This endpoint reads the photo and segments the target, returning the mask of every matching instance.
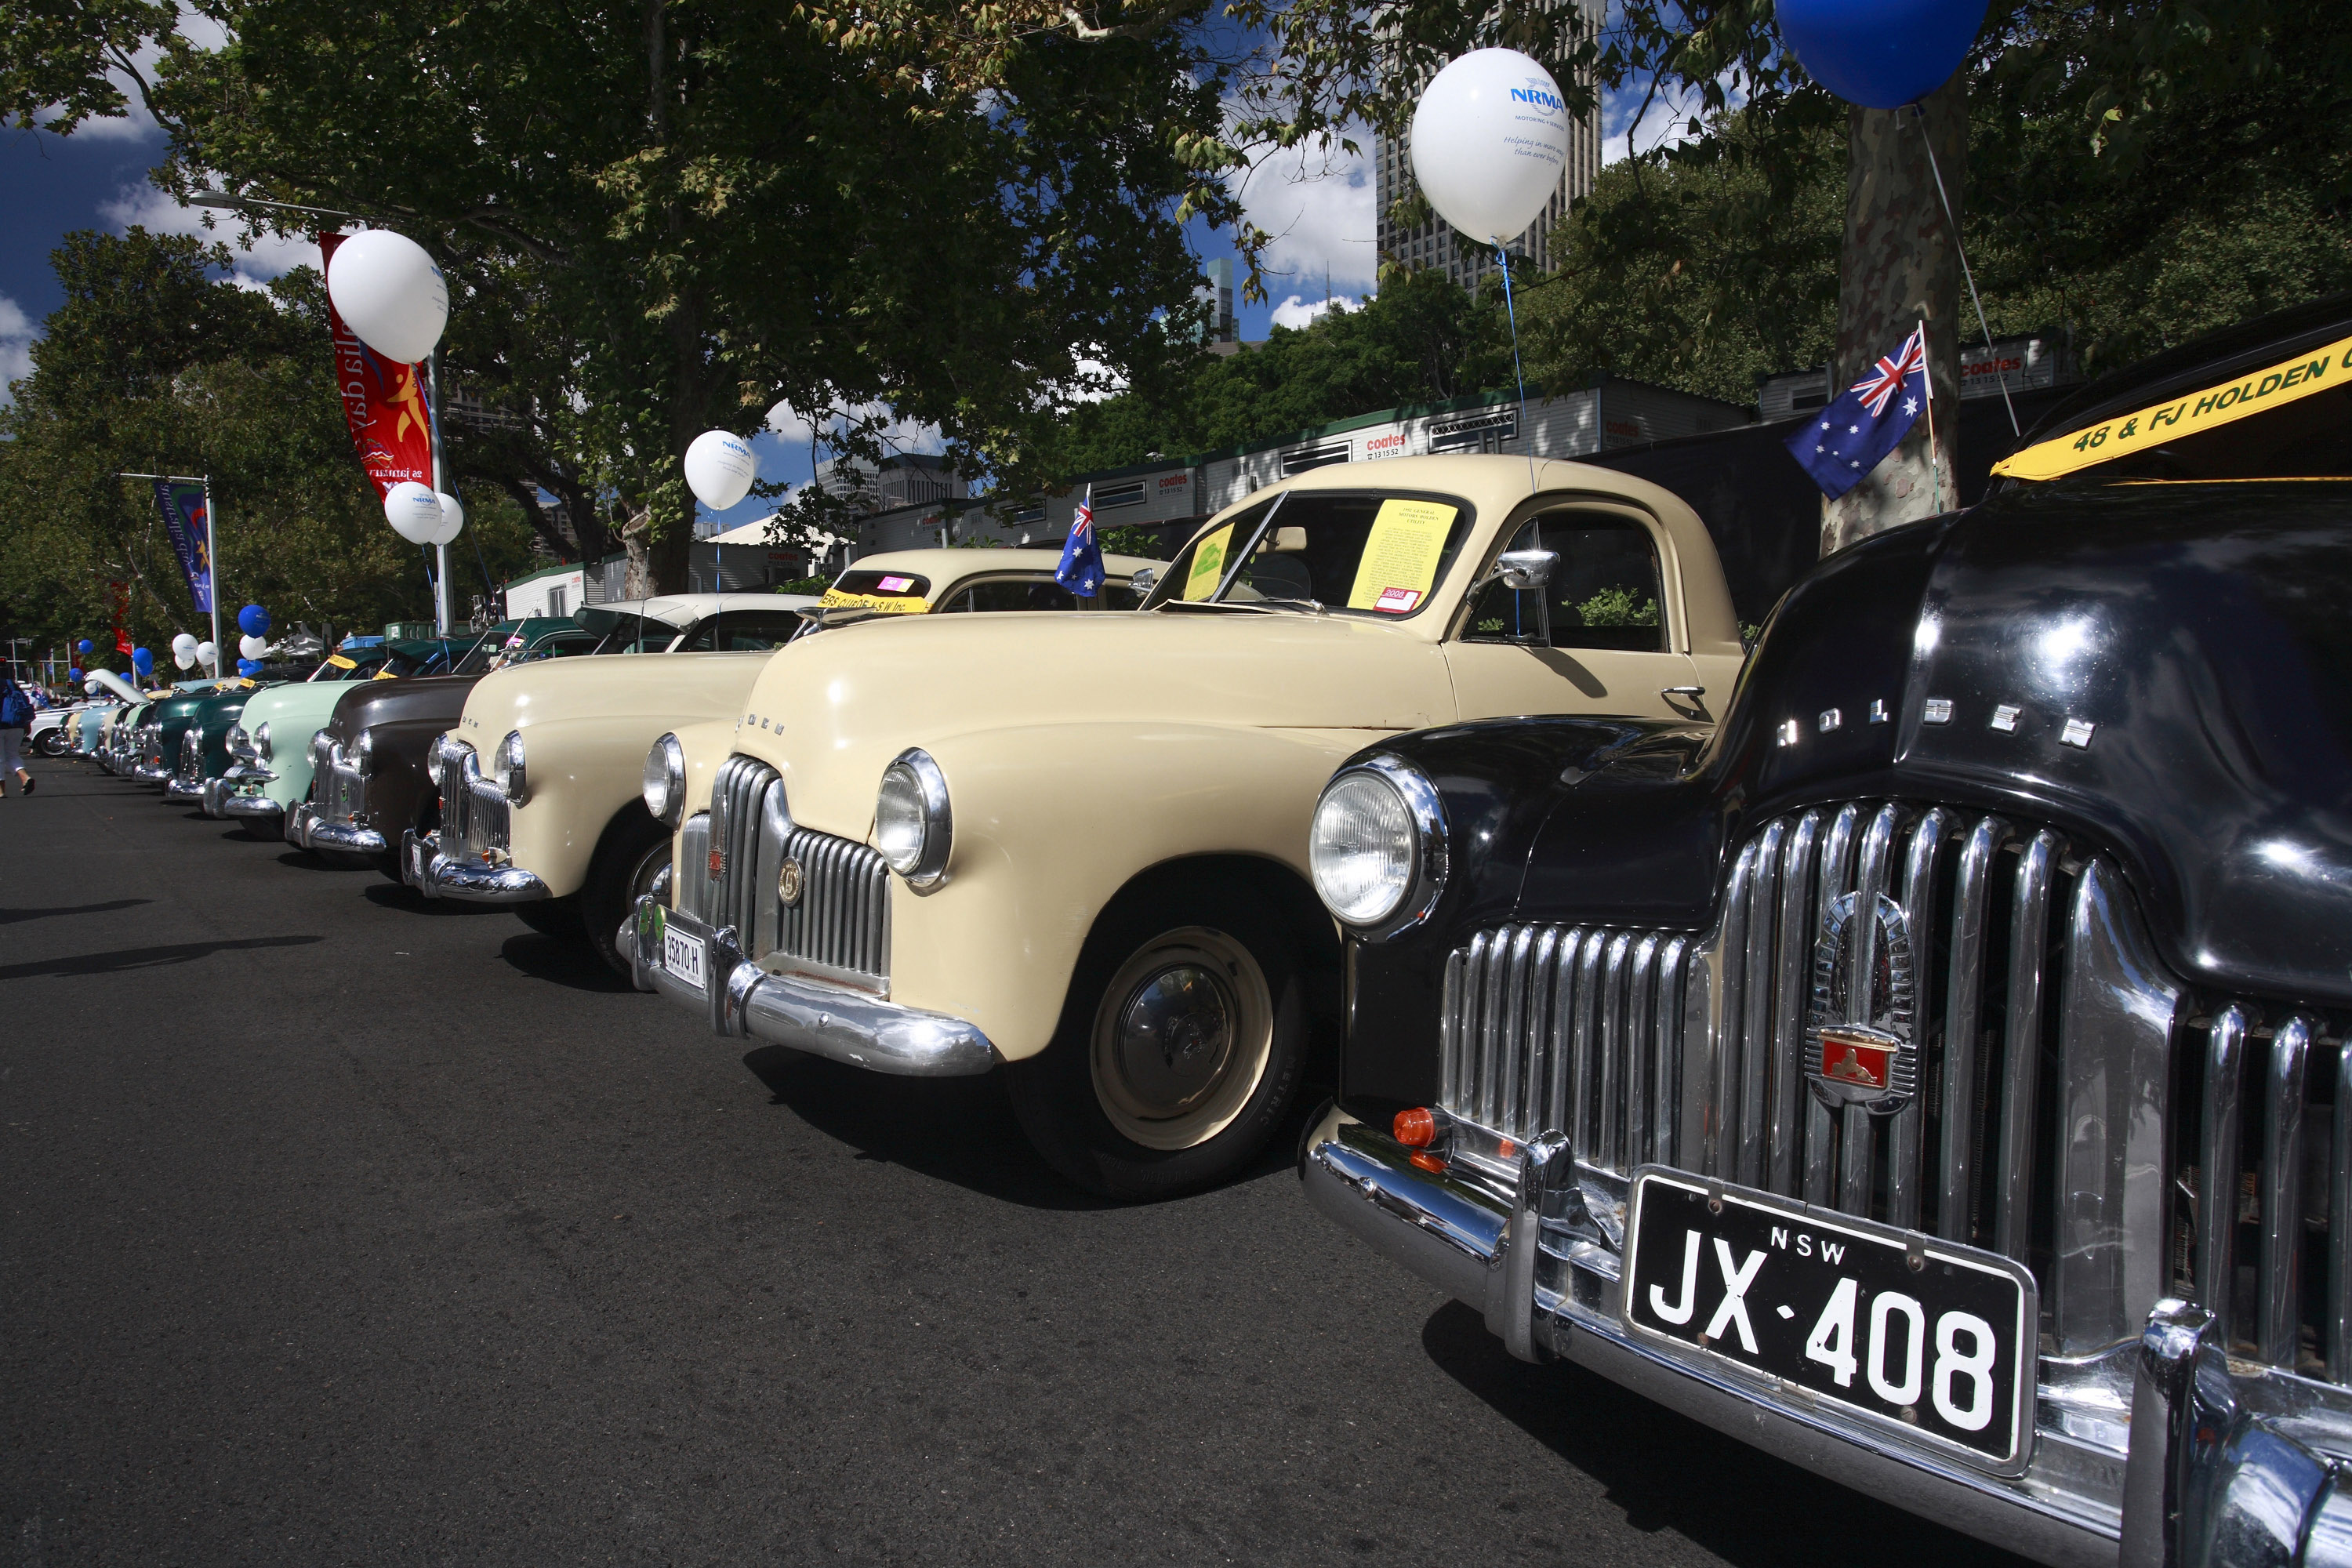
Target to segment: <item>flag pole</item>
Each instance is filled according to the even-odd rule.
[[[1931,469],[1932,502],[1936,513],[1941,513],[1940,474],[1932,389],[1932,364],[1928,354],[1924,318],[1920,318],[1917,328],[1921,350],[1921,367],[1926,395],[1926,409],[1930,428],[1929,454]]]
[[[221,664],[219,597],[221,578],[216,537],[216,518],[207,474],[202,478],[205,504],[208,585],[212,641],[214,648],[213,671],[215,678],[218,677]]]

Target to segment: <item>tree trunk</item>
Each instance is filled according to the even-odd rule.
[[[656,575],[649,540],[654,513],[649,508],[634,513],[619,531],[627,557],[622,598],[635,600],[669,593],[682,592],[684,588],[660,585]]]
[[[1868,534],[1957,507],[1958,319],[1964,291],[1956,232],[1945,213],[1927,150],[1930,138],[1955,220],[1961,210],[1967,144],[1966,81],[1959,73],[1923,101],[1925,131],[1916,110],[1851,109],[1848,208],[1841,265],[1841,291],[1832,395],[1853,384],[1879,357],[1894,353],[1922,320],[1926,320],[1934,426],[1924,415],[1885,462],[1844,496],[1823,503],[1821,551],[1824,557]]]

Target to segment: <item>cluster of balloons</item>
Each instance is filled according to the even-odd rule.
[[[243,634],[239,643],[240,658],[237,665],[238,674],[249,677],[258,672],[270,647],[266,637],[273,623],[269,613],[258,604],[248,604],[239,611],[236,621]]]
[[[415,481],[403,481],[390,487],[384,498],[384,513],[393,529],[404,540],[423,545],[444,545],[455,540],[464,525],[464,510],[457,497]]]

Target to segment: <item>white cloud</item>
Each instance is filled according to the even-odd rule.
[[[5,295],[0,295],[0,406],[13,405],[13,383],[30,374],[32,367],[30,347],[37,330],[22,308]]]
[[[283,238],[256,232],[250,219],[232,211],[185,206],[154,186],[122,186],[114,199],[100,204],[99,216],[121,232],[137,224],[152,233],[196,236],[208,241],[222,240],[230,245],[235,258],[231,280],[242,289],[256,289],[299,266],[321,266],[320,249],[313,240]],[[214,227],[205,227],[205,217],[212,217]]]
[[[1368,153],[1346,152],[1334,138],[1320,137],[1294,150],[1276,152],[1231,177],[1232,187],[1242,199],[1251,221],[1275,237],[1265,256],[1267,273],[1294,279],[1303,293],[1323,294],[1327,278],[1331,293],[1371,292],[1376,283],[1375,225],[1377,191]],[[1369,144],[1369,135],[1359,135],[1359,143]]]
[[[1338,294],[1328,300],[1307,300],[1295,293],[1274,308],[1271,316],[1272,325],[1296,330],[1303,330],[1319,317],[1335,310],[1347,311],[1362,308],[1360,304]]]

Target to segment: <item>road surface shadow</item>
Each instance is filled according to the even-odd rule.
[[[1534,1366],[1513,1359],[1475,1310],[1451,1301],[1428,1319],[1422,1336],[1424,1352],[1441,1371],[1577,1469],[1601,1482],[1633,1528],[1647,1532],[1672,1531],[1740,1568],[1801,1568],[1853,1559],[1863,1542],[1873,1568],[1963,1563],[2026,1568],[2025,1561],[1813,1475],[1618,1387],[1597,1374],[1566,1362]],[[1514,1482],[1540,1487],[1540,1478],[1521,1475]],[[1465,1482],[1475,1479],[1465,1458]]]
[[[362,896],[378,907],[436,918],[470,917],[510,915],[510,911],[499,906],[451,899],[429,899],[414,888],[381,879],[364,889]]]
[[[321,942],[324,939],[314,934],[147,946],[16,965],[0,966],[0,981],[46,976],[76,976],[109,974],[193,962],[222,952],[289,947]]]
[[[562,938],[527,931],[506,940],[500,949],[501,957],[514,968],[530,977],[577,990],[609,994],[633,991],[632,984],[607,966],[582,937]]]
[[[45,908],[12,909],[0,908],[0,925],[68,915],[111,912],[143,905],[153,901],[146,899],[121,899],[84,906],[64,906]]]
[[[1095,1210],[1123,1206],[1087,1193],[1054,1172],[1027,1142],[1005,1095],[1000,1072],[968,1078],[920,1079],[875,1073],[771,1044],[750,1050],[741,1060],[772,1093],[772,1103],[789,1108],[812,1128],[856,1149],[859,1159],[882,1161],[1002,1200],[1034,1208],[1062,1211]]]

